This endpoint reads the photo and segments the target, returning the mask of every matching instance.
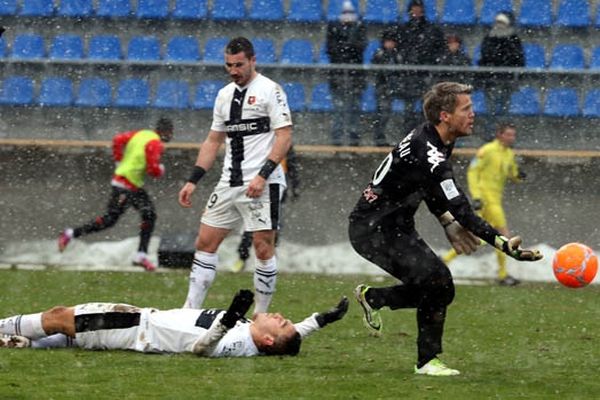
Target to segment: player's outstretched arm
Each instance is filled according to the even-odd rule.
[[[535,249],[524,249],[520,247],[522,240],[520,236],[516,236],[509,238],[504,237],[506,236],[498,235],[495,239],[495,247],[499,249],[508,255],[519,261],[535,261],[539,260],[543,258],[543,256],[539,250]]]
[[[348,299],[345,295],[336,306],[325,312],[319,313],[314,313],[309,317],[298,323],[294,324],[295,329],[300,335],[303,338],[331,323],[340,320],[347,312],[349,303]]]
[[[337,305],[325,312],[319,313],[315,316],[317,322],[321,328],[329,324],[339,320],[347,313],[349,302],[347,297],[344,295]]]

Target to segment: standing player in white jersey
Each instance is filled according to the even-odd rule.
[[[243,221],[244,230],[253,232],[253,244],[256,256],[254,278],[256,300],[254,313],[267,312],[275,289],[277,273],[275,251],[275,237],[278,226],[280,202],[285,184],[285,176],[280,163],[286,155],[292,143],[292,120],[285,93],[279,85],[256,71],[256,59],[252,43],[243,36],[230,40],[225,49],[225,68],[233,81],[220,90],[215,101],[212,126],[206,139],[202,144],[191,176],[179,193],[179,204],[184,207],[191,207],[191,197],[199,180],[214,164],[219,148],[225,142],[225,158],[220,180],[210,196],[201,221],[185,304],[184,308],[200,308],[215,277],[218,260],[218,248],[227,235]]]
[[[147,353],[191,353],[207,357],[245,357],[261,355],[296,355],[299,351],[302,339],[317,330],[342,318],[348,310],[348,300],[345,296],[334,308],[322,313],[314,313],[295,325],[280,314],[256,313],[251,321],[243,317],[253,302],[253,292],[241,289],[234,298],[228,310],[208,309],[176,309],[163,311],[153,308],[142,308],[126,304],[106,303],[90,303],[69,307],[55,307],[43,313],[17,315],[0,320],[0,347],[11,348],[54,348],[73,347],[91,350],[129,350]]]

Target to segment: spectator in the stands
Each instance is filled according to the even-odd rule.
[[[484,38],[481,45],[481,57],[479,61],[479,66],[486,67],[499,67],[503,68],[512,67],[523,67],[525,64],[524,52],[521,40],[517,34],[514,24],[514,15],[510,12],[502,12],[496,15],[494,23],[489,32]],[[485,75],[483,86],[485,89],[487,107],[492,119],[506,114],[512,89],[515,87],[515,81],[516,75],[509,72],[493,72]]]
[[[331,136],[332,145],[344,145],[344,136],[348,136],[349,144],[355,146],[359,144],[360,100],[366,84],[364,72],[359,67],[355,69],[332,69],[329,74],[329,81],[334,109]],[[355,64],[359,66],[363,64],[363,54],[367,44],[366,28],[360,20],[358,14],[351,1],[347,0],[343,4],[342,12],[338,20],[330,22],[327,27],[326,44],[326,51],[332,64]]]
[[[404,64],[417,66],[424,65],[434,65],[439,64],[444,50],[446,46],[443,32],[438,26],[427,20],[423,0],[409,0],[407,10],[409,18],[407,24],[398,26],[397,33],[399,48]],[[401,81],[402,85],[401,90],[405,103],[404,124],[407,129],[411,129],[422,121],[421,111],[414,108],[416,103],[420,100],[424,92],[430,87],[433,77],[428,70],[422,71],[406,71],[403,75]]]

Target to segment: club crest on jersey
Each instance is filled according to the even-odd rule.
[[[444,154],[439,151],[437,147],[433,145],[432,145],[428,140],[427,145],[429,149],[427,152],[427,160],[431,165],[430,173],[431,172],[433,172],[436,167],[441,163],[445,161],[445,157]]]
[[[256,100],[256,96],[249,96],[248,99],[248,104],[251,105],[255,104]]]

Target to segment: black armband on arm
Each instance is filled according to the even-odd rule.
[[[194,184],[197,184],[199,180],[203,177],[206,172],[207,171],[203,168],[199,166],[195,165],[190,176],[187,181]]]
[[[269,159],[268,159],[262,167],[258,174],[258,175],[262,177],[266,180],[271,174],[274,171],[278,164],[273,161]]]

